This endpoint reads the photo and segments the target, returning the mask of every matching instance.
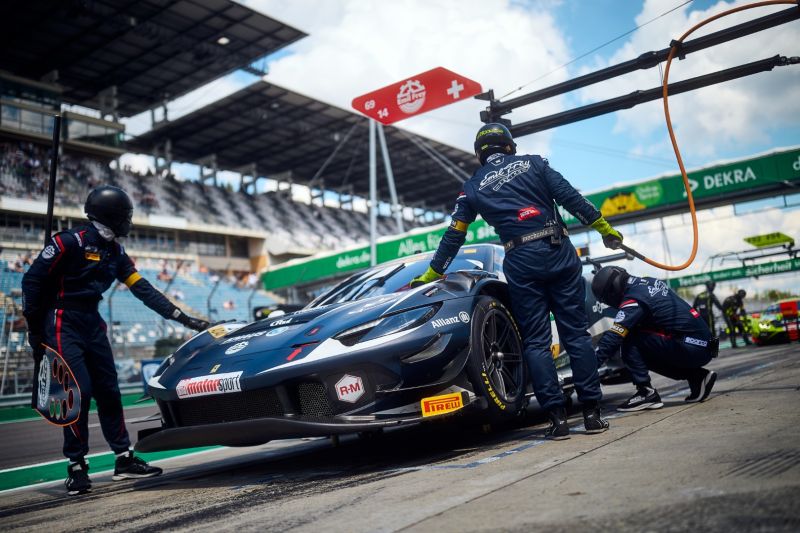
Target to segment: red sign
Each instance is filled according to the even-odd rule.
[[[482,92],[481,84],[441,67],[433,69],[353,99],[352,108],[386,125],[471,97]]]

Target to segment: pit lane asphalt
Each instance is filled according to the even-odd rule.
[[[561,442],[542,441],[544,422],[536,409],[522,422],[487,433],[451,424],[434,424],[384,434],[370,439],[344,438],[336,448],[327,439],[280,441],[254,448],[235,449],[225,448],[158,462],[166,471],[162,477],[134,482],[111,482],[109,474],[93,475],[94,493],[80,497],[66,497],[60,482],[0,494],[0,528],[4,531],[41,529],[55,531],[95,530],[124,531],[155,529],[200,530],[389,531],[574,530],[652,531],[800,531],[800,344],[746,350],[726,350],[709,365],[721,375],[710,400],[701,404],[683,404],[684,386],[658,377],[654,381],[666,403],[664,409],[614,416],[611,430],[599,435],[585,435],[576,411],[572,439]],[[607,412],[632,392],[629,384],[604,387]],[[40,421],[33,438],[54,439],[57,454],[59,435]],[[17,424],[3,424],[0,444],[4,454],[28,453],[7,447],[6,436]]]

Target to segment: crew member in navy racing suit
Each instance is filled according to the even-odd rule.
[[[707,324],[696,310],[683,300],[662,281],[654,278],[630,276],[624,268],[609,266],[599,270],[592,281],[592,291],[599,301],[619,309],[613,324],[604,334],[597,348],[597,358],[601,365],[621,348],[623,361],[631,374],[637,392],[618,408],[619,412],[661,408],[663,404],[658,393],[651,385],[649,370],[675,380],[688,380],[690,393],[685,402],[702,402],[709,396],[716,379],[716,373],[703,368],[718,353],[718,339],[714,338]]]
[[[694,300],[692,307],[697,310],[703,320],[707,323],[712,334],[716,331],[713,307],[723,311],[722,305],[714,293],[716,285],[715,281],[707,281],[705,284],[706,290],[697,295]]]
[[[548,312],[553,311],[561,342],[568,352],[578,398],[582,402],[585,427],[589,433],[606,431],[608,424],[601,416],[599,402],[602,398],[595,356],[587,329],[588,321],[584,308],[585,290],[581,263],[557,211],[555,201],[585,224],[589,224],[603,235],[605,246],[616,247],[622,242],[622,236],[608,224],[595,207],[575,190],[561,174],[551,168],[546,160],[537,155],[516,155],[516,146],[508,129],[501,124],[489,123],[480,128],[476,135],[475,152],[482,165],[465,184],[457,199],[451,222],[426,272],[412,283],[429,282],[441,277],[465,240],[467,227],[479,215],[496,230],[505,247],[504,272],[508,282],[513,314],[521,326],[525,356],[530,372],[536,398],[551,420],[546,437],[561,440],[569,437],[564,395],[561,389],[551,351],[552,338]]]
[[[134,296],[165,318],[174,319],[190,329],[205,330],[209,322],[187,316],[138,273],[132,261],[115,238],[129,234],[133,209],[130,199],[123,190],[110,186],[100,186],[89,193],[85,206],[85,212],[91,222],[56,234],[41,252],[23,278],[24,312],[29,332],[29,342],[34,351],[34,357],[41,359],[42,343],[55,349],[62,355],[74,374],[81,393],[81,413],[77,422],[64,428],[63,453],[69,460],[66,488],[70,495],[88,492],[91,488],[85,456],[88,452],[88,415],[91,397],[95,397],[103,435],[116,456],[113,480],[157,476],[162,470],[151,466],[133,454],[125,424],[113,355],[107,336],[105,323],[98,312],[98,306],[103,294],[116,279],[126,284]]]

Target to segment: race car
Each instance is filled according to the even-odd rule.
[[[750,317],[750,330],[754,342],[759,345],[776,344],[790,342],[798,339],[798,309],[800,302],[797,298],[790,298],[781,300],[772,304],[760,313],[755,314]]]
[[[136,449],[145,452],[209,445],[248,446],[279,439],[365,432],[435,420],[471,412],[492,422],[516,416],[531,393],[519,329],[509,310],[509,295],[502,269],[504,252],[501,246],[484,244],[463,247],[441,280],[410,289],[409,282],[427,269],[432,254],[420,254],[386,263],[357,273],[328,290],[299,311],[250,323],[233,322],[217,325],[192,338],[163,362],[148,383],[147,391],[157,402],[163,426],[140,431]],[[565,390],[571,389],[571,374],[554,329],[553,352]]]

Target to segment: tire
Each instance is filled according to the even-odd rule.
[[[522,340],[517,326],[509,311],[495,298],[481,295],[471,317],[470,353],[466,365],[467,375],[474,388],[476,394],[486,399],[488,405],[486,413],[490,422],[501,421],[515,417],[523,409],[527,379],[527,367],[522,354]]]

